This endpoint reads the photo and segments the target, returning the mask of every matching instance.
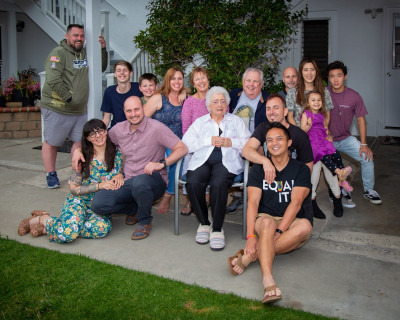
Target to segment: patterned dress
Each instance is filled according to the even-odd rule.
[[[170,129],[172,130],[175,135],[182,139],[182,123],[181,121],[182,105],[176,106],[172,105],[171,103],[165,95],[161,95],[162,97],[162,107],[153,114],[152,118],[159,121],[164,124]]]
[[[63,206],[60,218],[52,217],[46,221],[46,229],[48,237],[51,242],[65,243],[74,241],[78,237],[93,239],[104,237],[111,231],[112,226],[111,221],[111,217],[105,216],[97,216],[91,209],[91,203],[95,194],[94,192],[87,195],[75,196],[70,192]],[[100,183],[100,182],[110,180],[120,172],[122,168],[122,153],[118,147],[115,158],[113,171],[107,172],[106,164],[93,159],[90,164],[90,175],[88,179],[82,180],[82,186]]]

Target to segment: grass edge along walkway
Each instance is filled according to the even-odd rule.
[[[330,319],[325,317],[297,310],[287,309],[275,306],[264,306],[259,301],[249,300],[230,294],[223,294],[209,289],[191,285],[142,272],[131,270],[120,266],[112,265],[75,254],[64,254],[46,249],[34,247],[0,237],[0,319],[166,319]]]

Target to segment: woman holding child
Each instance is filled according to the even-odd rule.
[[[324,86],[320,70],[315,60],[307,58],[305,58],[300,62],[299,69],[299,76],[300,78],[296,87],[289,90],[286,99],[287,108],[289,110],[287,118],[292,125],[301,126],[301,119],[305,108],[308,103],[307,99],[309,93],[313,91],[320,96],[321,104],[323,104],[325,112],[324,115],[324,126],[327,128],[329,124],[330,116],[330,112],[333,108],[333,103],[328,89]],[[334,202],[334,215],[339,217],[343,215],[343,209],[341,201],[341,194],[337,179],[326,167],[322,166],[324,169],[325,177],[335,197]],[[315,191],[318,185],[321,168],[321,162],[318,161],[314,165],[312,173],[312,197],[313,213],[315,218],[325,219],[325,215],[318,206],[316,200],[316,195]]]
[[[164,78],[161,88],[149,100],[144,106],[144,112],[145,116],[150,117],[161,122],[174,132],[173,133],[181,139],[182,137],[182,120],[181,122],[182,105],[178,98],[183,88],[184,78],[183,72],[179,68],[172,67],[167,72]],[[176,163],[168,167],[168,186],[157,211],[160,213],[168,212],[171,198],[174,193],[174,182]],[[172,151],[170,149],[166,149],[166,157],[170,155]]]
[[[32,217],[22,220],[18,229],[18,233],[22,236],[30,232],[33,238],[47,233],[49,240],[53,242],[64,243],[71,242],[80,237],[93,239],[104,237],[111,231],[111,218],[109,217],[96,215],[91,209],[91,203],[96,191],[103,189],[115,190],[120,188],[124,183],[122,171],[122,165],[123,161],[121,151],[113,144],[108,136],[106,126],[103,121],[96,119],[92,119],[84,124],[81,142],[83,155],[86,161],[81,163],[82,167],[79,173],[73,170],[70,180],[70,191],[64,204],[60,218],[52,217],[46,211],[38,210],[32,212]]]

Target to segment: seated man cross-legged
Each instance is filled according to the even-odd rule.
[[[267,132],[266,141],[271,160],[276,169],[276,177],[272,183],[267,183],[262,165],[255,164],[250,173],[248,181],[247,234],[247,240],[245,250],[239,250],[235,256],[228,258],[228,264],[233,274],[241,274],[251,261],[259,260],[262,272],[262,280],[264,288],[263,303],[271,303],[282,298],[281,290],[277,286],[272,275],[272,266],[275,255],[289,252],[302,246],[311,236],[313,215],[310,203],[310,197],[311,181],[309,168],[303,163],[289,157],[288,148],[291,144],[290,134],[287,128],[280,123],[272,122]]]

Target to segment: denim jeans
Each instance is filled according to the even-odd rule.
[[[144,174],[133,177],[125,181],[123,186],[117,190],[100,190],[96,193],[92,202],[92,210],[99,215],[122,214],[134,215],[137,211],[138,217],[138,224],[143,225],[149,224],[152,220],[151,212],[153,202],[162,197],[166,189],[166,185],[159,172],[155,172],[151,175]]]
[[[359,153],[360,143],[354,136],[352,136],[340,141],[334,142],[334,145],[337,150],[344,153],[348,155],[361,164],[361,169],[364,192],[365,191],[372,189],[374,190],[374,184],[375,180],[374,173],[374,162],[366,160],[364,155],[362,158]]]
[[[174,187],[176,166],[176,162],[167,167],[168,181],[168,186],[166,191],[171,194],[174,194],[175,190]],[[165,148],[165,158],[167,158],[172,152],[172,150],[167,148]],[[180,174],[182,174],[183,165],[182,164]]]

